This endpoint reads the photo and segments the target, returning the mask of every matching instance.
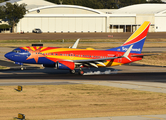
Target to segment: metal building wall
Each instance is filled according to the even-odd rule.
[[[117,14],[113,12],[113,14],[109,14],[109,12],[105,13],[103,13],[97,10],[80,6],[70,5],[54,5],[52,6],[47,6],[33,9],[21,20],[17,26],[17,32],[21,32],[22,31],[27,32],[31,32],[35,28],[39,28],[44,32],[133,32],[138,29],[138,28],[144,21],[148,21],[152,22],[150,27],[149,32],[166,32],[166,23],[165,25],[166,17],[166,10],[159,12],[155,14],[150,12],[150,9],[146,14],[146,10],[139,13],[131,14],[123,13]],[[141,6],[139,9],[141,10]]]
[[[17,27],[17,32],[22,32],[20,31],[28,32],[32,32],[33,29],[38,28],[42,30],[42,31],[46,33],[47,32],[53,33],[55,32],[59,33],[60,32],[105,32],[105,17],[24,17],[19,23]]]
[[[120,16],[118,17],[110,17],[110,24],[121,25],[128,25],[132,24],[130,25],[135,24],[136,19],[135,15],[134,17],[129,17],[125,16],[127,17]]]
[[[166,32],[166,15],[164,16],[156,16],[155,19],[155,32]]]
[[[110,16],[109,19],[110,28],[110,32],[132,32],[134,31],[133,27],[134,29],[133,25],[135,25],[136,19],[136,15],[132,14],[130,15],[126,15],[122,14],[124,15],[119,14],[119,15],[114,16],[116,15],[114,15]]]
[[[155,19],[154,14],[137,14],[136,19],[136,24],[141,24],[145,21],[150,21],[152,25],[153,24],[155,23]]]

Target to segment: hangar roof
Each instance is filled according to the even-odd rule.
[[[166,10],[166,4],[135,4],[137,5],[133,5],[121,8],[111,12],[114,14],[157,14]]]
[[[56,5],[56,4],[42,0],[8,0],[10,1],[6,1],[12,3],[18,2],[16,3],[20,4],[24,3],[27,4],[27,8],[28,10],[36,8],[45,6]],[[7,3],[5,2],[1,3],[0,2],[0,6],[4,5]]]
[[[105,14],[103,12],[93,9],[86,7],[74,5],[54,5],[50,6],[46,6],[37,8],[35,8],[28,11],[31,12],[44,9],[58,8],[62,8],[61,11],[63,12],[57,13],[55,14],[64,14],[62,15],[67,14],[75,14],[73,13],[78,14],[89,14],[87,13],[82,12],[84,11],[80,11],[78,12],[80,13],[76,12],[76,9],[84,10],[86,11],[90,11],[91,13],[100,14]],[[74,10],[72,10],[66,9],[64,8],[70,8]],[[54,12],[58,12],[58,10],[53,10],[55,11],[51,11]],[[75,9],[73,8],[77,8]],[[66,10],[68,11],[65,11]]]

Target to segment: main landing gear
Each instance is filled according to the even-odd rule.
[[[81,69],[79,72],[79,75],[83,75],[84,73],[83,69],[82,71]]]
[[[81,68],[78,73],[79,75],[83,75],[84,73],[84,72]],[[76,74],[76,70],[70,70],[71,75],[72,74]]]

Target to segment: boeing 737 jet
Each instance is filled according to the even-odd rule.
[[[144,43],[150,26],[150,22],[146,21],[127,39],[127,40],[124,44],[118,47],[104,50],[84,49],[77,49],[77,46],[79,39],[78,40],[73,47],[69,48],[49,47],[38,46],[22,47],[17,48],[10,52],[6,54],[5,53],[5,57],[14,62],[21,65],[24,63],[35,64],[41,64],[45,67],[52,67],[57,69],[66,70],[70,70],[71,73],[76,73],[76,69],[79,68],[79,74],[84,74],[84,72],[82,68],[87,67],[96,67],[94,68],[103,67],[108,67],[120,65],[129,63],[143,59],[141,58],[145,55],[141,54]]]

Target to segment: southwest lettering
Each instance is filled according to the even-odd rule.
[[[130,51],[135,51],[140,52],[142,50],[140,48],[138,49],[135,48],[134,50],[134,48]],[[129,48],[122,47],[122,51],[127,51],[128,49]]]

